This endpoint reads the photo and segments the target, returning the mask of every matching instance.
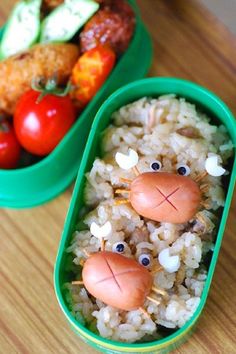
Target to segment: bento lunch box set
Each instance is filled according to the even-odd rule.
[[[236,159],[235,152],[227,168],[230,172],[224,179],[224,188],[226,192],[225,206],[222,212],[214,249],[211,260],[206,281],[199,306],[189,321],[181,328],[164,338],[150,342],[129,344],[106,339],[94,333],[72,316],[65,297],[64,283],[71,282],[70,272],[66,268],[66,252],[78,223],[78,216],[80,211],[84,206],[84,197],[85,175],[91,168],[96,157],[100,155],[100,140],[103,132],[110,125],[112,113],[125,105],[146,96],[154,98],[165,94],[173,93],[195,104],[212,117],[214,124],[225,126],[234,146],[236,145],[236,125],[234,116],[226,105],[215,94],[196,84],[182,79],[163,77],[141,79],[146,75],[151,64],[152,52],[152,46],[150,37],[143,24],[135,0],[128,0],[136,15],[136,30],[128,49],[120,59],[106,82],[88,105],[63,139],[53,151],[39,162],[31,166],[14,170],[0,170],[0,207],[21,208],[32,207],[43,203],[55,197],[67,188],[72,181],[77,176],[59,247],[55,266],[54,277],[55,292],[61,309],[73,331],[86,343],[101,352],[111,354],[132,353],[136,354],[145,353],[151,354],[158,353],[167,353],[173,350],[190,337],[205,306],[217,262],[234,188],[236,177]],[[4,28],[0,31],[2,36]]]

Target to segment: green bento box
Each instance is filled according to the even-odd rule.
[[[11,170],[4,170],[0,169],[0,207],[21,208],[32,207],[43,203],[53,198],[66,189],[76,176],[87,139],[93,120],[98,109],[106,98],[117,89],[123,85],[145,76],[151,64],[152,54],[152,46],[150,37],[142,22],[138,8],[135,0],[127,0],[135,11],[136,19],[136,30],[128,49],[120,59],[108,79],[80,116],[73,126],[54,150],[49,155],[33,165],[28,167]],[[4,31],[4,27],[0,32],[0,41]]]
[[[235,147],[236,144],[236,124],[233,115],[225,104],[215,95],[206,89],[188,81],[172,78],[149,78],[134,82],[123,87],[118,90],[105,101],[99,110],[93,124],[82,160],[65,224],[56,261],[54,277],[56,294],[61,308],[70,324],[77,334],[87,343],[103,353],[147,353],[151,354],[158,353],[166,353],[174,349],[187,339],[192,332],[198,320],[206,302],[219,253],[233,192],[236,176],[236,162],[235,153],[227,168],[231,174],[225,178],[224,183],[226,194],[226,200],[224,209],[221,214],[221,221],[219,227],[214,250],[210,264],[207,278],[199,306],[191,319],[181,328],[172,334],[162,339],[156,341],[140,344],[127,344],[105,339],[95,334],[85,327],[74,318],[70,312],[66,302],[63,287],[64,282],[71,281],[70,274],[66,269],[66,249],[69,245],[74,230],[78,221],[79,212],[83,205],[83,195],[85,180],[85,174],[91,169],[94,159],[100,154],[99,145],[101,134],[110,123],[111,114],[122,106],[145,96],[157,97],[157,96],[169,93],[174,93],[178,96],[184,97],[191,102],[193,102],[212,117],[215,124],[224,124],[231,138]]]

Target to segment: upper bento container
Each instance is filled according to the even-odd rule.
[[[127,50],[120,59],[108,79],[80,116],[73,126],[55,149],[46,157],[39,162],[31,166],[13,170],[0,170],[0,207],[22,208],[27,207],[32,207],[43,203],[51,199],[63,191],[73,180],[77,173],[90,128],[96,113],[102,103],[110,94],[123,85],[145,76],[151,64],[152,52],[151,40],[141,20],[139,12],[135,0],[127,0],[135,11],[136,17],[136,27],[134,36]],[[0,40],[3,34],[4,29],[0,31]]]
[[[164,94],[173,93],[180,97],[184,97],[189,101],[194,103],[210,116],[215,124],[224,124],[231,138],[235,147],[236,144],[236,126],[234,118],[227,106],[215,95],[206,89],[200,86],[190,82],[173,78],[149,78],[129,84],[117,91],[107,99],[98,112],[92,127],[80,167],[65,225],[60,244],[55,267],[55,272],[54,277],[56,294],[61,308],[70,324],[77,334],[85,341],[100,351],[106,353],[147,353],[151,354],[158,353],[167,353],[182,343],[191,333],[205,305],[218,257],[232,197],[236,176],[236,162],[235,153],[227,168],[231,174],[224,179],[224,185],[226,193],[225,207],[222,213],[214,250],[211,260],[205,285],[199,306],[193,316],[186,324],[171,335],[159,340],[147,343],[139,344],[127,344],[105,339],[95,334],[81,324],[74,318],[70,312],[66,302],[63,290],[63,284],[72,280],[71,275],[66,269],[66,249],[70,242],[78,220],[79,211],[83,206],[83,195],[85,179],[85,174],[90,170],[95,159],[100,153],[100,142],[101,134],[111,122],[111,114],[119,108],[140,98],[146,96],[157,97]]]

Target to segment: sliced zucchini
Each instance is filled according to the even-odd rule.
[[[99,4],[92,0],[66,0],[63,4],[59,6],[48,16],[44,19],[42,26],[40,40],[41,43],[58,42],[64,42],[70,40],[76,33],[86,22],[99,8]]]
[[[33,45],[37,40],[39,36],[40,30],[40,9],[42,0],[22,0],[15,6],[11,14],[6,26],[0,46],[0,58],[2,59],[6,58],[23,50],[27,49]]]

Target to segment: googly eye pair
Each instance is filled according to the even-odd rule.
[[[183,164],[179,164],[176,166],[178,174],[182,176],[187,176],[189,175],[191,171],[188,165]]]
[[[179,175],[183,176],[187,176],[189,175],[191,171],[189,167],[190,166],[188,166],[184,164],[179,164],[175,167],[177,167],[177,171]],[[161,170],[162,166],[161,162],[157,160],[158,161],[155,161],[150,164],[150,168],[154,171],[157,172]]]
[[[148,267],[150,265],[151,261],[151,259],[149,255],[147,254],[141,254],[139,257],[139,263],[145,267]]]
[[[148,267],[150,265],[151,261],[151,259],[149,255],[147,254],[141,254],[139,257],[139,263],[145,267]],[[118,242],[114,244],[112,248],[113,252],[123,254],[125,250],[125,243],[123,242]]]
[[[120,253],[120,254],[124,253],[125,249],[125,243],[123,242],[118,242],[114,244],[112,248],[112,251],[116,253]]]

